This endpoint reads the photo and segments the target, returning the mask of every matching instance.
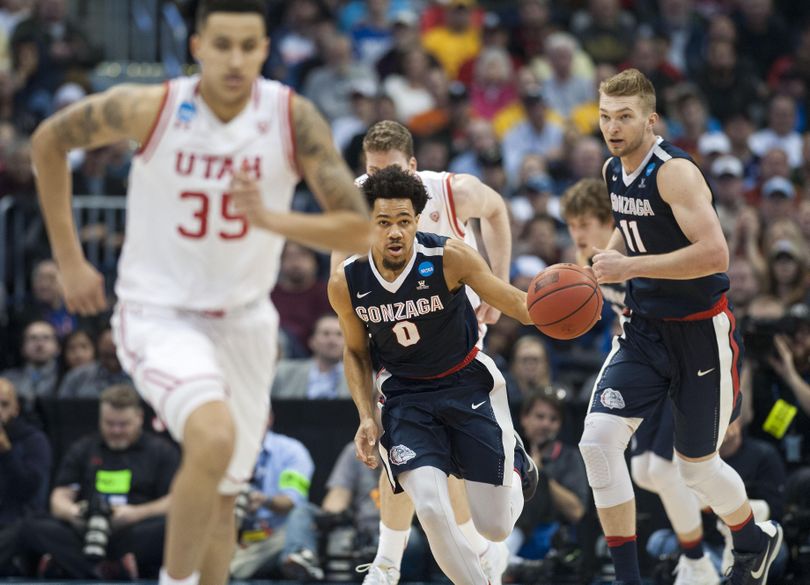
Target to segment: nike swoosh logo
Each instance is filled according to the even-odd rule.
[[[472,409],[477,409],[486,402],[486,400],[476,404],[472,404]]]
[[[769,551],[771,544],[770,537],[768,543],[764,552],[763,559],[759,568],[755,571],[751,570],[751,576],[755,579],[759,579],[763,574],[768,563],[769,555]]]
[[[715,368],[711,368],[711,369],[703,371],[704,370],[698,370],[697,374],[699,378],[700,377],[704,376],[715,370]]]
[[[374,291],[369,291],[365,293],[356,293],[356,297],[359,299],[360,299],[370,294]]]

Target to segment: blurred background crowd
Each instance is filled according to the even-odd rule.
[[[747,404],[724,457],[740,459],[751,497],[769,502],[771,516],[785,521],[788,545],[782,574],[797,583],[810,581],[810,256],[810,3],[798,0],[269,0],[267,16],[272,45],[263,74],[287,83],[316,104],[331,125],[335,143],[356,175],[365,173],[361,142],[367,127],[380,120],[397,119],[413,132],[419,169],[473,174],[502,195],[511,212],[513,247],[511,282],[522,289],[545,265],[574,260],[574,247],[562,219],[560,195],[580,178],[599,178],[607,154],[598,127],[597,88],[601,80],[632,66],[650,77],[657,90],[658,134],[690,153],[710,184],[731,252],[729,296],[747,345],[742,383]],[[98,575],[99,569],[51,557],[20,519],[51,513],[55,523],[83,522],[94,493],[65,468],[68,445],[56,445],[46,412],[87,400],[96,408],[102,392],[114,388],[111,410],[144,414],[121,395],[129,380],[120,368],[105,316],[82,319],[66,311],[37,203],[30,161],[29,136],[40,120],[86,95],[122,81],[153,81],[194,69],[185,46],[194,26],[195,0],[0,0],[0,378],[0,471],[0,565],[39,574]],[[575,447],[593,381],[617,326],[608,309],[595,329],[575,342],[558,342],[503,316],[488,332],[486,349],[507,376],[514,417],[550,479],[512,542],[515,581],[540,582],[552,574],[601,574],[600,550],[589,490]],[[290,467],[307,480],[292,483],[267,479],[290,470],[262,463],[242,512],[256,534],[301,534],[293,512],[310,514],[330,537],[280,543],[260,575],[309,566],[303,577],[321,578],[342,539],[356,552],[375,540],[374,485],[345,455],[312,472],[321,441],[287,442],[270,430],[264,448],[291,451]],[[281,315],[282,355],[272,393],[274,401],[312,401],[313,409],[349,398],[342,370],[342,335],[325,296],[328,258],[295,244],[286,245],[273,299]],[[123,233],[123,200],[133,145],[125,143],[70,155],[81,241],[112,284]],[[124,549],[112,554],[120,575],[151,574],[150,552]],[[15,446],[44,431],[47,437],[35,446],[40,468],[33,477],[12,454]],[[661,528],[658,502],[641,496],[639,522]],[[667,559],[653,553],[646,565],[647,575],[668,583]],[[176,461],[157,447],[146,447],[138,430],[124,448],[157,449],[169,474]],[[142,503],[163,498],[164,479],[140,486]],[[302,183],[296,193],[295,208],[314,212],[318,205]],[[133,527],[161,515],[159,505],[115,524]],[[3,531],[10,527],[25,550],[3,555]],[[432,568],[416,550],[412,578],[428,578]],[[293,435],[307,424],[288,408],[292,421],[275,420]],[[579,506],[560,506],[554,483],[576,496]],[[97,448],[111,448],[102,405]],[[28,474],[24,490],[7,470]],[[54,496],[67,486],[74,486],[67,503]],[[313,495],[324,496],[323,506],[307,503]],[[239,564],[234,573],[248,578],[252,573]],[[343,431],[354,425],[350,409]]]

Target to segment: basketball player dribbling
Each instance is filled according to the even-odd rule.
[[[330,277],[329,298],[338,315],[345,338],[344,369],[361,421],[354,439],[358,458],[371,468],[377,467],[376,445],[378,437],[387,479],[410,497],[439,567],[457,585],[478,585],[488,582],[479,557],[455,521],[448,488],[448,474],[462,477],[475,529],[493,543],[507,539],[525,503],[537,487],[537,469],[513,429],[506,396],[505,381],[492,360],[477,348],[479,323],[465,288],[471,286],[483,301],[526,324],[532,322],[526,307],[526,293],[495,277],[480,254],[460,240],[416,230],[428,197],[423,180],[393,164],[370,175],[362,185],[373,213],[373,242],[369,254],[352,256]],[[382,435],[377,422],[377,391],[384,397],[381,415]],[[373,378],[372,363],[381,367]]]
[[[623,452],[636,429],[666,399],[672,400],[676,458],[681,478],[731,529],[734,548],[734,563],[730,578],[731,585],[763,585],[782,542],[782,528],[774,522],[755,523],[743,482],[737,473],[720,459],[718,450],[730,421],[738,414],[741,338],[725,294],[729,285],[725,272],[729,259],[728,247],[714,208],[712,192],[696,165],[686,153],[656,135],[655,89],[641,72],[630,68],[600,84],[600,128],[612,156],[603,169],[617,229],[604,249],[596,249],[592,269],[600,284],[627,282],[626,304],[629,314],[621,335],[616,338],[594,386],[580,446],[600,520],[616,568],[616,583],[640,585],[636,540],[635,498]]]
[[[172,486],[161,585],[220,585],[226,582],[235,540],[233,502],[251,474],[261,441],[269,407],[269,390],[275,362],[278,313],[269,301],[285,236],[314,247],[367,250],[369,228],[366,204],[333,144],[328,126],[310,103],[282,85],[259,77],[269,46],[262,0],[203,0],[197,15],[198,33],[191,38],[191,50],[201,67],[200,76],[178,78],[157,86],[122,85],[83,100],[43,122],[33,137],[33,156],[40,199],[54,255],[61,269],[68,309],[86,315],[105,309],[103,278],[84,258],[73,220],[66,153],[73,148],[92,148],[129,138],[141,144],[129,176],[126,237],[119,268],[113,324],[119,358],[140,391],[183,447],[183,462]],[[326,210],[322,215],[289,212],[294,187],[303,177]]]
[[[464,241],[478,251],[479,245],[470,219],[479,219],[481,227],[480,234],[481,243],[486,251],[494,274],[503,281],[508,282],[511,253],[511,235],[508,212],[502,197],[474,176],[444,172],[420,171],[414,154],[413,139],[408,129],[395,121],[383,120],[373,125],[364,136],[363,147],[367,174],[355,180],[361,185],[369,175],[392,165],[413,173],[422,181],[429,196],[418,222],[419,231],[428,232]],[[376,555],[364,580],[364,585],[396,585],[399,580],[401,563],[414,515],[413,504],[405,493],[395,494],[388,479],[382,473],[379,480],[380,496],[380,536]],[[493,543],[485,539],[475,530],[462,482],[450,475],[449,492],[457,524],[478,556],[491,585],[501,585],[501,576],[508,564],[509,552],[505,543]],[[479,348],[482,347],[487,325],[495,323],[501,313],[485,303],[468,286],[467,291],[479,322]]]

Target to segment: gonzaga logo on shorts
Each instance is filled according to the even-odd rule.
[[[608,387],[602,393],[600,399],[603,406],[612,409],[623,409],[625,406],[625,402],[620,392]]]
[[[391,448],[390,453],[390,459],[393,464],[398,465],[402,465],[415,457],[414,451],[407,447],[401,444]]]

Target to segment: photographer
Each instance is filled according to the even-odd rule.
[[[179,456],[175,447],[161,438],[143,433],[143,412],[138,394],[131,386],[117,385],[103,390],[100,399],[99,433],[80,439],[69,448],[59,468],[50,500],[52,516],[29,520],[23,524],[21,543],[25,553],[39,560],[38,577],[64,575],[75,578],[157,577],[162,558],[163,537],[169,487],[178,466]]]
[[[588,484],[584,463],[578,449],[562,443],[558,438],[563,423],[564,409],[561,401],[564,391],[549,387],[531,391],[525,397],[521,408],[520,423],[528,452],[537,464],[540,474],[536,497],[526,504],[513,532],[507,541],[512,552],[525,559],[543,559],[555,543],[562,541],[564,546],[573,544],[572,530],[567,530],[576,526],[585,514],[590,501]]]
[[[748,317],[742,325],[747,354],[741,381],[744,402],[743,423],[750,421],[751,436],[772,442],[778,446],[789,468],[793,469],[810,461],[807,448],[810,443],[810,385],[806,382],[810,375],[810,316],[806,305],[795,305],[787,312],[780,301],[772,297],[759,297],[751,303]]]
[[[19,418],[19,405],[14,386],[8,379],[0,378],[0,575],[7,575],[13,572],[10,561],[14,553],[22,519],[30,513],[45,510],[47,495],[47,488],[52,455],[50,446],[44,433]]]

